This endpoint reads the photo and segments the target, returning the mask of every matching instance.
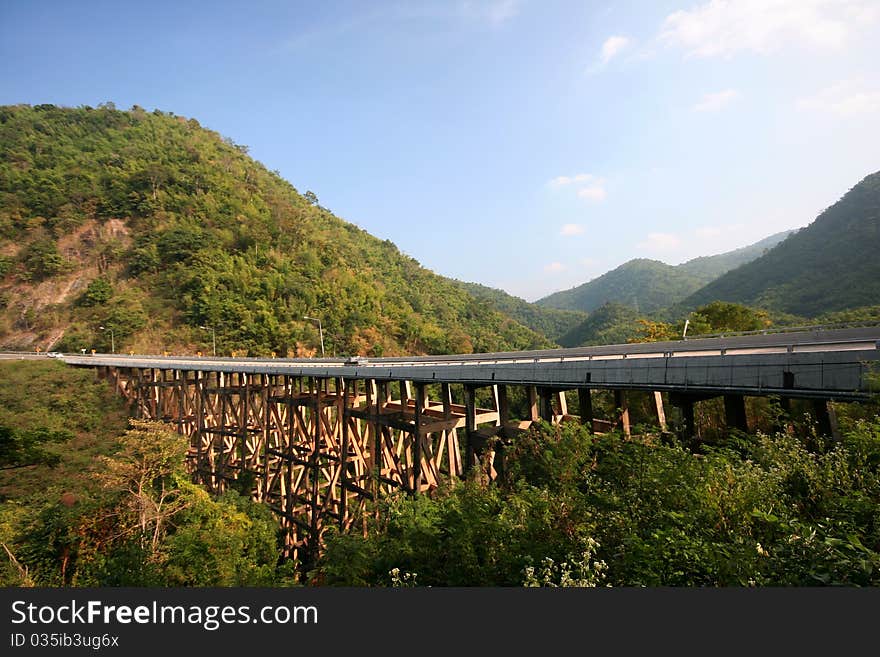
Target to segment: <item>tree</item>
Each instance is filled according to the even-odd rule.
[[[163,536],[168,520],[187,505],[179,487],[180,479],[185,476],[184,463],[188,440],[160,423],[131,420],[131,427],[120,439],[120,447],[115,455],[101,458],[104,466],[98,477],[105,489],[126,492],[119,513],[120,525],[124,532],[138,531],[142,545],[155,552]]]
[[[109,281],[103,277],[99,277],[92,281],[80,297],[78,301],[79,305],[88,306],[103,305],[113,296],[113,288]]]
[[[766,311],[751,308],[742,304],[720,301],[715,301],[697,309],[690,317],[691,328],[690,332],[697,333],[710,332],[714,333],[727,332],[739,332],[760,330],[769,327],[772,323]],[[683,321],[681,327],[683,331]]]
[[[629,339],[628,342],[633,343],[639,343],[665,341],[674,340],[681,336],[676,334],[673,326],[667,323],[642,318],[637,320],[640,327],[638,336]]]
[[[45,428],[41,428],[33,430],[18,430],[0,425],[0,470],[21,468],[37,465],[43,465],[56,466],[60,460],[60,456],[56,453],[45,449],[43,445],[63,442],[71,439],[73,435],[67,430],[52,431]]]
[[[64,259],[59,252],[54,241],[49,239],[39,239],[26,247],[23,256],[23,261],[27,272],[32,279],[39,280],[52,276],[64,270],[66,264]]]

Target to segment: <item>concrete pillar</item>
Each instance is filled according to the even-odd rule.
[[[745,403],[743,395],[729,394],[724,395],[725,417],[728,430],[735,429],[748,433],[748,427]]]
[[[592,433],[593,427],[593,410],[591,390],[588,388],[579,388],[578,392],[579,414],[581,419],[581,423],[589,428]]]
[[[626,391],[622,390],[615,390],[614,393],[615,406],[620,412],[620,423],[625,437],[629,438],[631,434],[630,420],[628,408],[628,403]]]
[[[815,399],[813,403],[814,414],[818,424],[819,435],[832,437],[835,441],[839,441],[841,438],[837,421],[836,413],[830,401],[822,399]]]

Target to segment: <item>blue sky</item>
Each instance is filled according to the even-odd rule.
[[[323,206],[385,240],[440,274],[497,287],[530,300],[585,282],[636,256],[673,263],[743,246],[780,230],[805,226],[867,174],[880,170],[880,7],[876,0],[715,0],[619,2],[579,2],[514,0],[394,2],[161,2],[0,0],[0,103],[141,106],[187,116],[249,148],[251,155],[302,191],[314,190]]]

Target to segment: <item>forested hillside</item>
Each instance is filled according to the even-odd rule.
[[[726,274],[695,293],[683,302],[684,307],[691,308],[713,300],[733,301],[810,317],[825,313],[878,304],[880,292],[880,172],[868,176],[856,185],[837,202],[819,215],[814,222],[799,231],[761,257]]]
[[[581,323],[571,329],[557,340],[563,347],[571,347],[610,344],[622,344],[638,335],[641,327],[639,320],[641,316],[636,310],[626,305],[608,302],[592,313]]]
[[[144,352],[210,350],[213,327],[219,353],[313,355],[319,348],[318,328],[303,316],[320,318],[328,354],[384,354],[489,351],[551,346],[549,340],[474,298],[459,285],[428,271],[389,242],[380,240],[322,208],[313,193],[304,194],[248,156],[246,148],[200,126],[197,120],[138,108],[120,112],[111,106],[70,108],[18,105],[0,109],[0,347],[73,351],[88,348]]]

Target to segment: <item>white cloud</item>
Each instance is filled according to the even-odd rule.
[[[574,186],[578,188],[576,193],[578,197],[596,201],[604,200],[606,196],[605,183],[605,179],[591,174],[581,173],[570,176],[559,176],[549,181],[546,185],[552,189],[558,189],[569,186]]]
[[[551,273],[556,273],[564,271],[565,267],[562,263],[558,262],[552,262],[544,266],[544,271]]]
[[[692,107],[693,111],[702,112],[710,112],[720,110],[739,97],[739,93],[733,89],[727,89],[719,92],[705,94],[699,102]]]
[[[799,99],[796,103],[797,108],[801,110],[810,110],[833,114],[839,117],[851,117],[859,114],[880,113],[880,87],[869,88],[862,80],[847,80],[839,82],[824,89],[812,97]]]
[[[605,40],[601,48],[600,55],[600,62],[602,66],[606,65],[616,56],[630,45],[631,41],[628,37],[618,35],[614,35]]]
[[[681,244],[681,240],[675,235],[668,233],[651,233],[647,235],[646,239],[636,244],[636,247],[642,250],[650,251],[654,252],[659,251],[669,251],[675,249]]]
[[[548,185],[552,187],[557,188],[577,183],[585,183],[595,179],[595,177],[591,174],[582,173],[571,176],[559,176],[548,182]]]
[[[676,11],[665,18],[659,37],[662,42],[685,49],[689,55],[706,57],[717,56],[731,56],[737,52],[769,53],[790,44],[826,49],[838,49],[847,44],[855,31],[876,18],[879,12],[870,0],[711,0],[693,9]]]
[[[574,236],[583,234],[585,231],[584,225],[569,223],[563,225],[560,232],[560,235],[565,236]]]
[[[586,257],[579,260],[580,265],[586,268],[591,268],[595,267],[599,264],[599,260],[592,258]]]
[[[459,7],[461,14],[467,18],[472,18],[485,21],[494,26],[499,25],[515,17],[519,12],[521,3],[520,0],[465,0],[459,3]]]
[[[578,197],[594,201],[600,201],[606,199],[606,191],[604,187],[604,181],[597,181],[595,184],[579,189],[577,193]]]

